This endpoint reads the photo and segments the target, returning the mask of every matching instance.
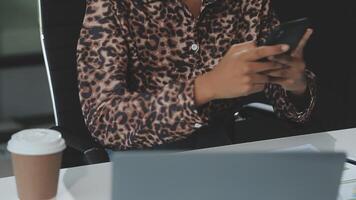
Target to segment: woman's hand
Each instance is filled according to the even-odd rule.
[[[284,89],[291,92],[295,95],[302,95],[305,93],[307,86],[306,76],[304,72],[306,65],[304,60],[303,55],[304,48],[313,31],[312,29],[308,29],[301,40],[296,49],[289,55],[269,56],[269,60],[285,67],[281,67],[283,69],[273,70],[263,73],[270,76],[270,82],[281,85]]]
[[[196,78],[195,83],[195,101],[198,106],[206,103],[212,100],[217,99],[235,98],[237,97],[246,96],[264,90],[265,84],[270,82],[270,76],[263,73],[261,73],[267,71],[276,72],[284,66],[276,62],[264,62],[258,61],[264,58],[282,54],[288,51],[289,47],[286,45],[281,45],[257,47],[253,41],[245,43],[233,45],[215,68],[211,71]]]

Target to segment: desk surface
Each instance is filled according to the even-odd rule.
[[[356,147],[355,143],[356,139],[356,128],[336,131],[311,134],[307,135],[275,139],[255,142],[218,147],[200,150],[196,151],[214,152],[231,151],[241,152],[262,151],[274,151],[274,150],[291,148],[306,145],[312,145],[321,151],[344,151],[352,158],[356,158]],[[111,163],[100,164],[64,169],[61,170],[60,175],[57,200],[94,200],[98,199],[105,200],[109,200],[111,195]],[[10,177],[0,179],[0,198],[9,200],[16,199],[16,189],[14,177]]]

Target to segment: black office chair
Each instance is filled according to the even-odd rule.
[[[49,80],[54,110],[56,127],[52,128],[61,132],[67,144],[68,148],[64,153],[63,162],[63,167],[68,167],[86,164],[91,164],[109,161],[108,155],[103,147],[94,141],[88,131],[83,118],[78,93],[77,75],[76,66],[76,46],[85,11],[86,0],[39,0],[40,26],[42,48]]]

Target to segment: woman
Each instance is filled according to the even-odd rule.
[[[230,110],[235,106],[241,104],[242,97],[264,91],[279,116],[297,122],[305,122],[313,109],[315,96],[314,75],[306,69],[303,57],[303,49],[312,32],[308,30],[296,50],[290,55],[282,55],[290,49],[287,45],[263,46],[257,48],[256,44],[263,42],[270,31],[279,23],[270,7],[270,0],[170,0],[166,1],[148,0],[87,0],[87,6],[77,50],[79,90],[83,113],[88,128],[93,137],[106,147],[117,150],[138,149],[188,140],[198,134],[200,130],[212,123],[211,116],[224,110]],[[301,100],[306,101],[305,105],[296,105]],[[268,58],[268,62],[261,62],[261,58]]]

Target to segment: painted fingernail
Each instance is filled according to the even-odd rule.
[[[284,52],[289,50],[289,45],[281,45],[281,50],[284,51]]]

